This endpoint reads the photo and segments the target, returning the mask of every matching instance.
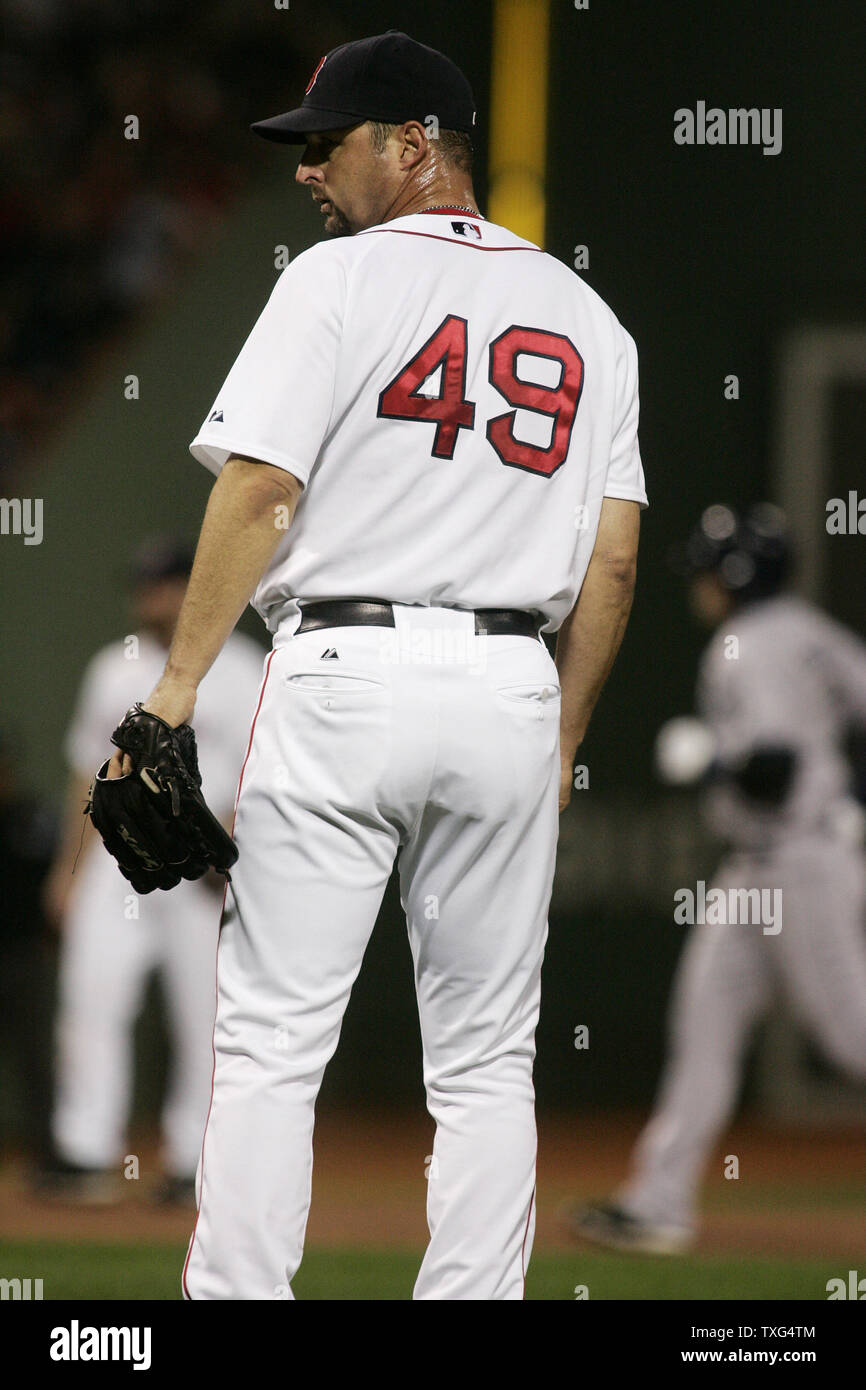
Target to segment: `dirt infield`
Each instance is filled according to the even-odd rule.
[[[698,1253],[750,1252],[755,1255],[860,1257],[866,1253],[866,1135],[863,1131],[821,1132],[783,1131],[746,1123],[732,1130],[712,1167],[704,1192],[705,1220]],[[330,1115],[322,1118],[317,1126],[313,1202],[308,1231],[309,1247],[358,1245],[379,1248],[422,1248],[425,1242],[425,1161],[432,1148],[432,1126],[423,1113],[409,1116]],[[10,1159],[0,1169],[0,1238],[84,1241],[179,1241],[189,1236],[193,1212],[153,1207],[147,1192],[157,1174],[155,1145],[143,1142],[136,1148],[143,1176],[136,1182],[119,1180],[116,1205],[84,1209],[37,1199],[30,1193],[22,1164]],[[630,1147],[639,1126],[639,1118],[602,1116],[540,1120],[538,1220],[536,1250],[571,1249],[557,1215],[564,1201],[606,1195],[624,1173]],[[740,1175],[736,1182],[723,1177],[723,1155],[737,1155]]]

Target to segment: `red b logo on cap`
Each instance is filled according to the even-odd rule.
[[[305,91],[305,95],[308,95],[311,91],[315,84],[319,74],[326,60],[328,55],[325,55],[319,62]]]

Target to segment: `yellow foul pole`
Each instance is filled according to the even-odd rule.
[[[546,205],[545,190],[549,35],[549,0],[494,0],[491,108],[490,112],[489,219],[542,246],[544,242]]]

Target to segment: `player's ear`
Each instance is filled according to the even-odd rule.
[[[406,123],[395,132],[400,138],[400,162],[402,167],[411,168],[423,158],[428,146],[428,138],[426,129],[420,122],[412,120]]]

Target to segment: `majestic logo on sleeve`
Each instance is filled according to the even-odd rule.
[[[452,230],[458,235],[466,237],[474,237],[478,240],[482,239],[480,227],[473,223],[462,221],[452,221]]]
[[[325,55],[320,61],[315,70],[305,92],[305,95],[309,95],[315,85],[320,72],[326,61],[329,55]]]
[[[220,409],[214,409],[208,419],[208,423],[216,422],[220,423],[224,423],[223,411]]]

